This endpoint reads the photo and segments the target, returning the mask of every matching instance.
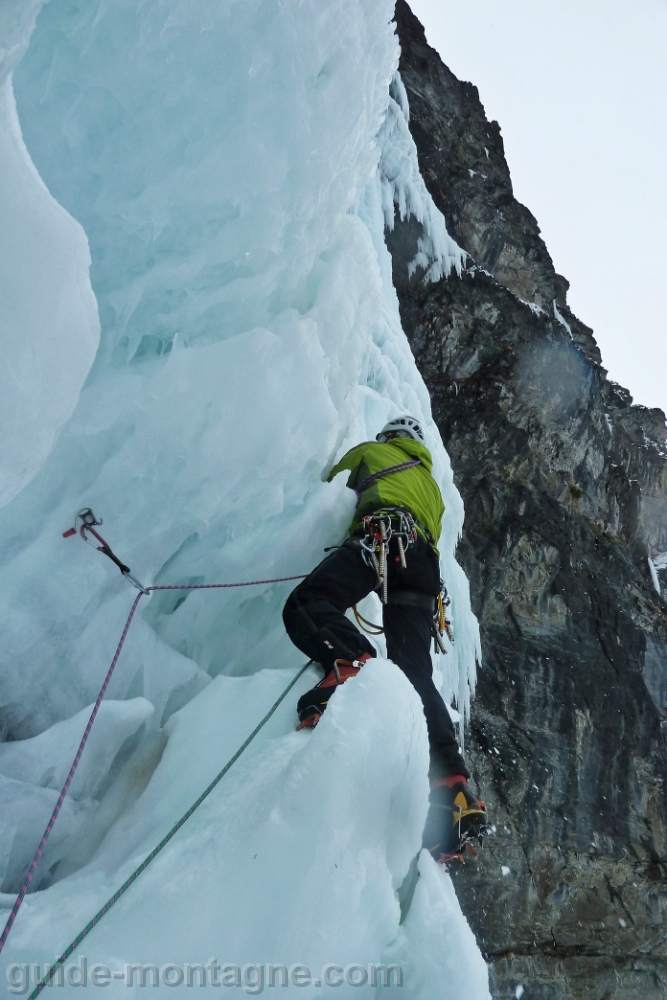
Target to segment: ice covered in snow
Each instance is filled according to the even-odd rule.
[[[442,552],[457,640],[438,673],[444,696],[466,714],[480,644],[465,577],[452,556],[464,515],[422,382],[402,332],[383,233],[394,212],[413,213],[423,226],[420,265],[430,280],[459,268],[462,259],[420,178],[397,67],[392,0],[143,0],[93,0],[81,5],[51,0],[42,9],[13,83],[23,141],[49,195],[34,206],[37,222],[66,219],[55,264],[59,288],[84,287],[86,234],[101,328],[99,349],[71,416],[30,482],[0,513],[3,638],[0,673],[0,718],[6,749],[5,783],[35,805],[20,813],[20,844],[36,843],[74,735],[106,672],[135,593],[108,559],[62,533],[84,505],[104,518],[104,537],[144,583],[228,582],[306,573],[345,533],[355,502],[342,480],[326,485],[325,473],[350,445],[372,437],[389,417],[408,410],[424,422],[447,507]],[[445,876],[425,855],[410,912],[401,925],[397,891],[419,846],[426,805],[426,736],[419,701],[397,667],[379,659],[338,693],[315,733],[294,733],[296,690],[218,788],[85,941],[85,955],[119,969],[126,962],[198,962],[340,964],[400,961],[410,997],[487,997],[486,970]],[[27,898],[2,957],[3,964],[52,960],[185,811],[257,723],[303,661],[284,636],[280,612],[289,584],[235,590],[156,594],[143,599],[112,681],[89,763],[58,821],[63,832],[37,891]],[[31,308],[54,276],[48,271],[17,290],[23,309]],[[58,357],[75,368],[81,357],[74,333]],[[0,903],[8,906],[20,880],[11,868]],[[297,988],[284,995],[320,996],[324,988]],[[125,983],[113,982],[107,996],[130,996]],[[89,360],[70,385],[76,400]],[[313,669],[298,682],[302,692],[316,677]],[[372,989],[343,986],[337,997]]]

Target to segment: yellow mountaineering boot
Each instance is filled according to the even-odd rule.
[[[439,863],[443,864],[454,859],[464,860],[463,849],[475,854],[470,845],[472,840],[480,840],[488,831],[486,806],[474,796],[463,775],[455,775],[447,778],[437,779],[431,782],[430,805],[423,837],[423,845]]]

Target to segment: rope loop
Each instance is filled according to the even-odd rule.
[[[358,612],[356,605],[354,605],[352,609],[356,620],[361,630],[369,635],[380,635],[384,634],[384,628],[377,624],[369,621]]]

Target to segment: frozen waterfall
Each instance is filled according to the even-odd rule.
[[[110,561],[63,533],[83,506],[104,517],[104,534],[137,576],[148,583],[220,583],[305,573],[344,535],[355,502],[341,479],[327,486],[322,475],[342,453],[403,410],[422,418],[447,507],[442,549],[457,640],[439,665],[443,694],[466,712],[480,644],[465,577],[452,557],[464,514],[424,388],[401,327],[384,232],[396,213],[416,215],[424,230],[415,262],[433,278],[460,270],[463,257],[425,190],[407,126],[391,0],[54,0],[7,0],[0,18],[0,56],[6,57],[0,139],[0,214],[14,243],[0,251],[0,292],[11,307],[0,320],[9,389],[1,460],[9,468],[0,519],[3,639],[0,655],[0,903],[6,916],[50,813],[135,594]],[[399,669],[380,657],[340,690],[314,733],[295,732],[294,702],[315,680],[312,668],[216,790],[71,958],[110,969],[106,998],[145,995],[121,977],[128,963],[183,968],[215,961],[242,969],[238,993],[272,992],[252,969],[272,963],[311,970],[309,983],[291,978],[281,997],[385,996],[487,1000],[487,971],[446,875],[424,854],[410,913],[401,925],[398,890],[419,847],[427,803],[427,739],[421,704]],[[70,793],[1,959],[0,980],[20,995],[24,963],[46,968],[199,795],[268,709],[304,661],[285,638],[280,612],[290,586],[277,584],[250,589],[153,595],[141,604]],[[404,986],[328,985],[319,971],[327,966],[368,969],[373,963],[400,965]],[[159,993],[190,997],[188,984],[160,980]],[[72,967],[54,996],[80,996]]]

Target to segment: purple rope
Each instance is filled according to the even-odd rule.
[[[231,588],[285,582],[305,578],[307,574],[288,576],[288,577],[254,581],[235,583],[204,585],[175,585],[153,586],[146,589],[149,591],[175,590],[178,589],[212,589]]]
[[[359,504],[363,490],[370,484],[378,479],[393,473],[397,473],[422,464],[420,460],[414,460],[381,470],[369,476],[361,482],[358,486],[354,488],[357,498],[357,506]]]
[[[143,593],[139,592],[136,597],[129,614],[114,656],[90,716],[73,762],[56,804],[12,909],[0,939],[0,953],[2,951],[32,880],[53,827],[56,821],[76,771],[93,725],[121,652],[137,607]],[[205,585],[175,585],[155,586],[147,588],[148,592],[183,589],[222,589],[285,582],[305,578],[306,574],[288,577],[236,583]]]

